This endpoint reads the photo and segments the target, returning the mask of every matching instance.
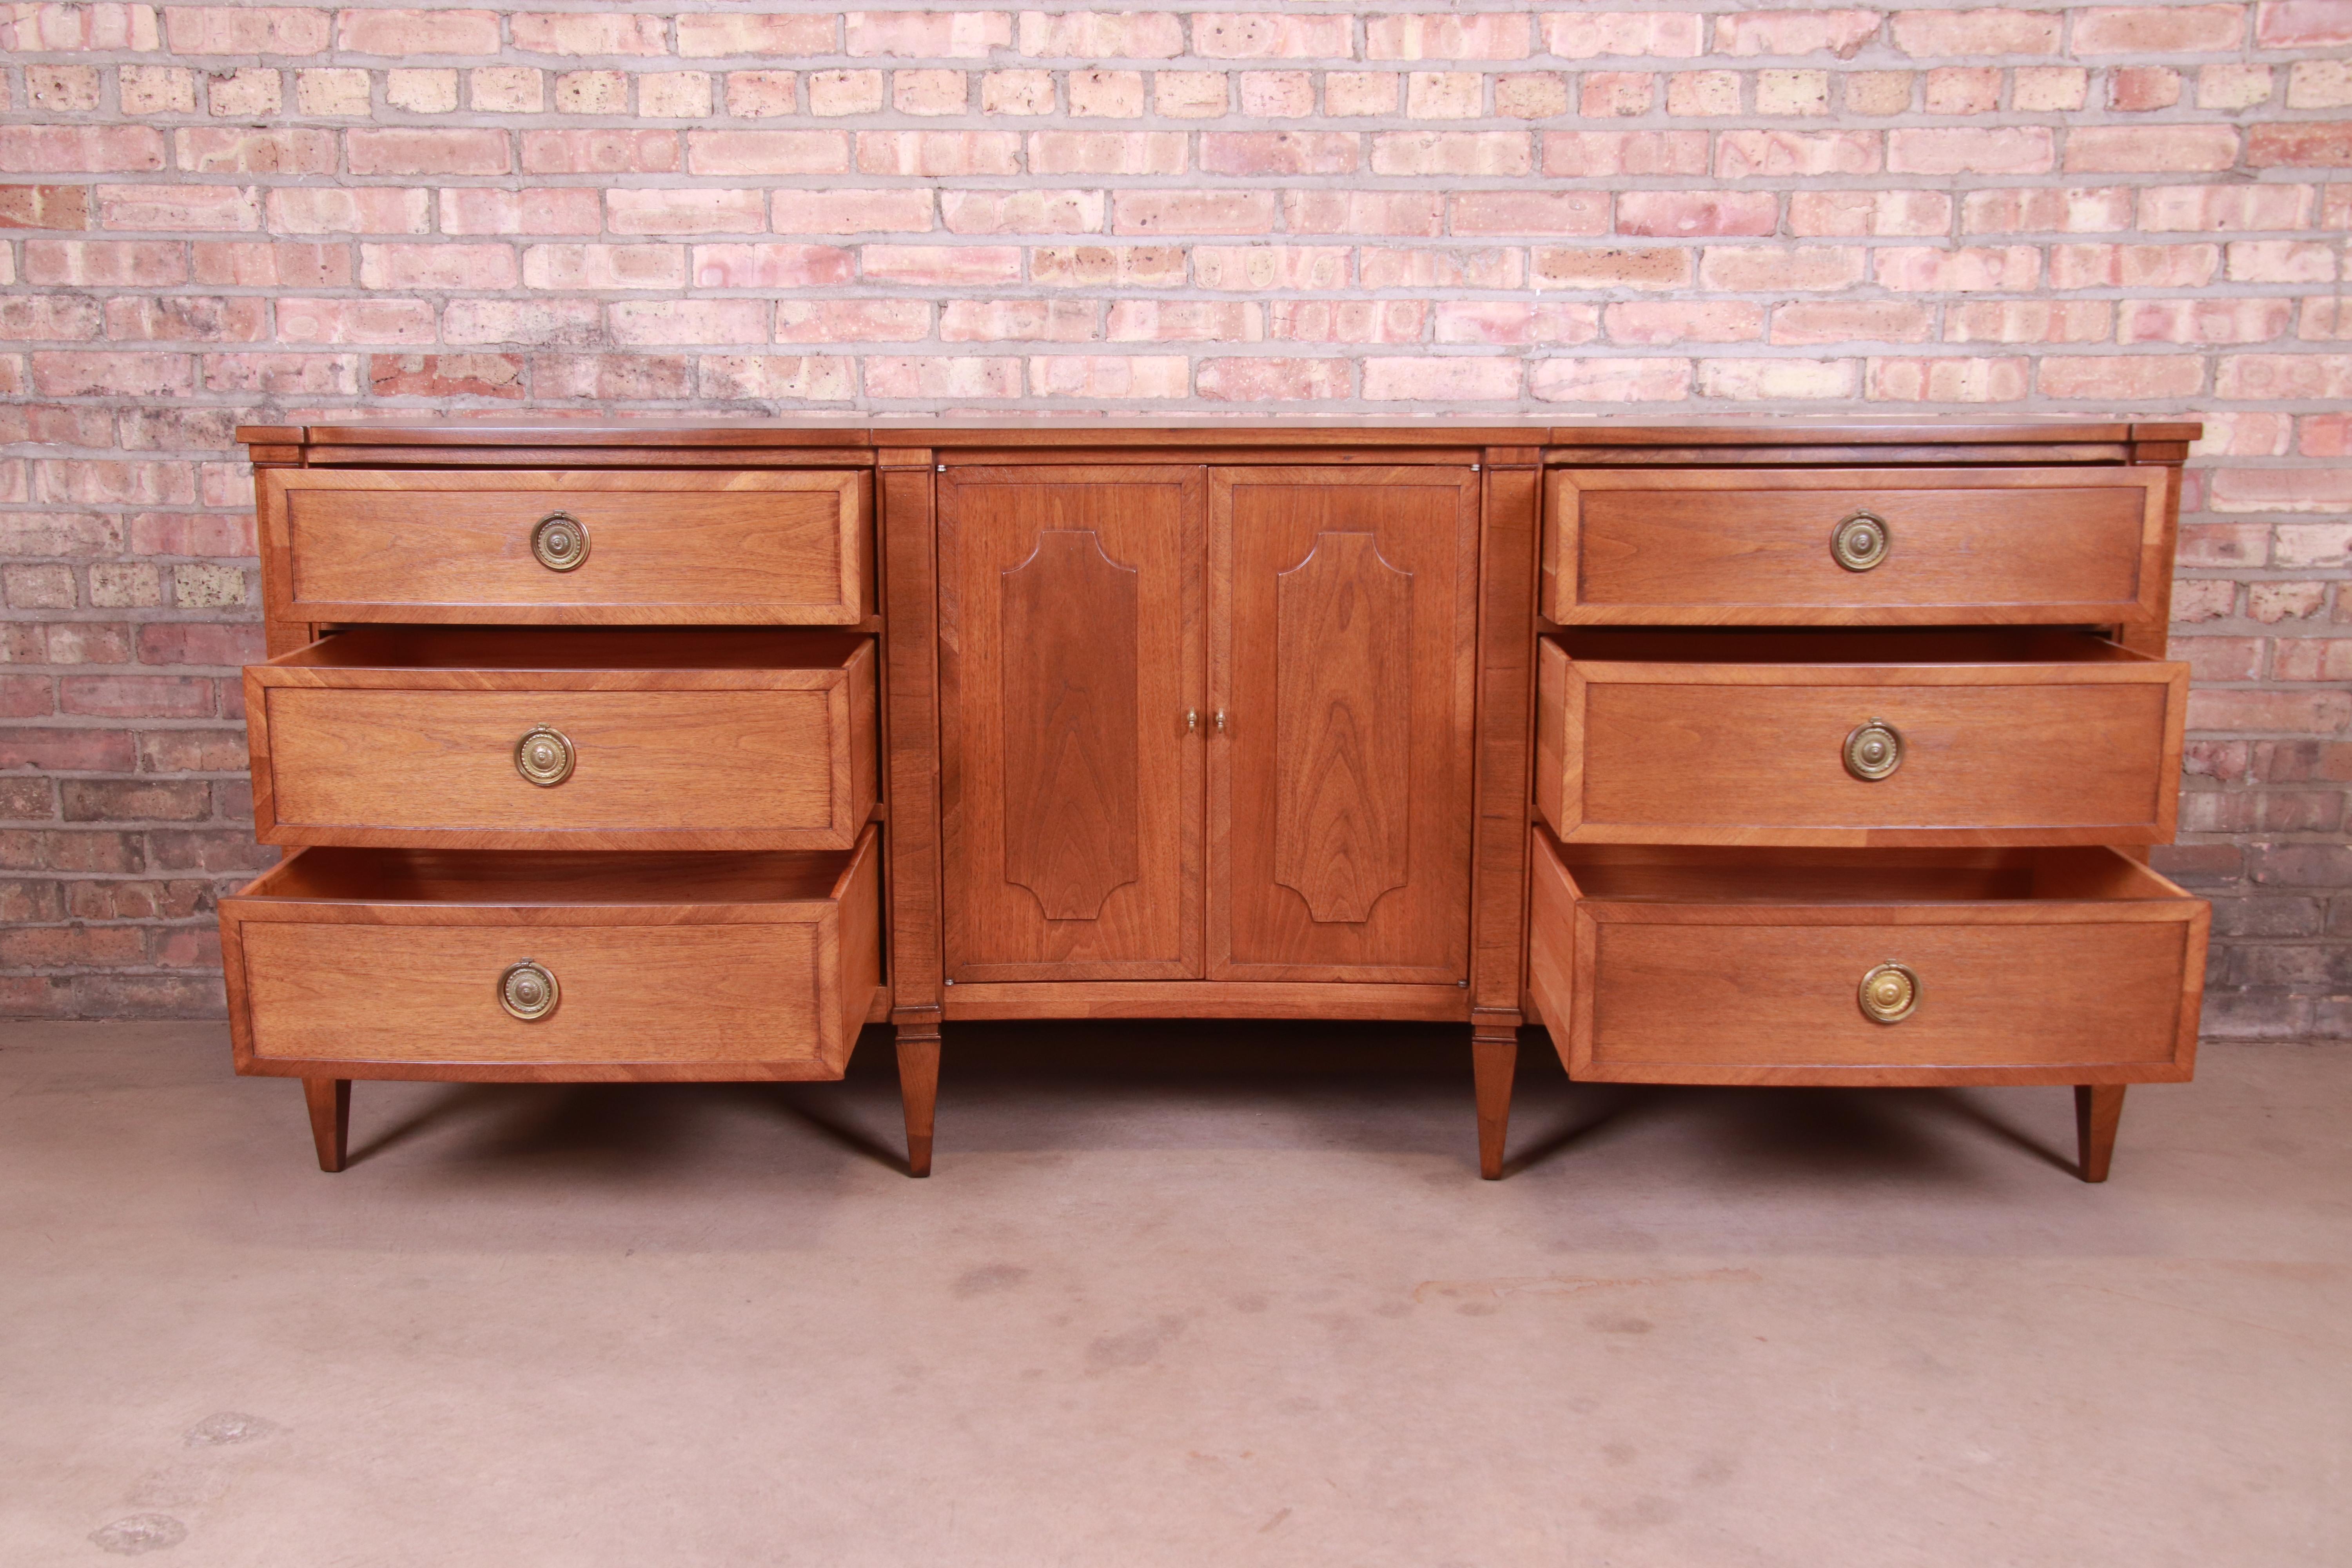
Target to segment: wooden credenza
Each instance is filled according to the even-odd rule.
[[[1498,1176],[1520,1027],[1544,1024],[1576,1078],[1675,1083],[2052,1083],[2076,1087],[2086,1177],[2104,1178],[2125,1083],[2186,1079],[2193,1062],[2206,910],[2140,863],[2172,831],[2186,675],[2163,658],[2179,466],[2196,426],[2082,420],[1524,425],[1454,421],[875,421],[717,426],[446,423],[252,427],[271,661],[247,672],[259,837],[297,849],[222,909],[237,1068],[304,1079],[323,1166],[342,1164],[351,1080],[837,1078],[867,1021],[895,1025],[913,1172],[928,1173],[942,1027],[960,1019],[1302,1016],[1467,1024],[1484,1174]]]

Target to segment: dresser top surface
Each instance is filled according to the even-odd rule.
[[[1687,447],[1699,446],[2012,445],[2189,441],[2202,432],[2197,422],[2053,416],[1997,418],[1834,416],[1559,420],[1312,416],[878,416],[866,419],[833,415],[740,421],[569,419],[559,415],[530,418],[509,416],[366,420],[238,427],[237,439],[249,446],[333,447],[588,447],[875,450],[952,447],[1164,446],[1192,447],[1412,446]]]

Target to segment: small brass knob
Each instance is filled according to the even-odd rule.
[[[522,778],[537,786],[551,787],[562,784],[572,773],[576,754],[574,746],[562,731],[551,726],[540,725],[526,732],[516,743],[513,753],[515,767]]]
[[[1832,555],[1842,568],[1857,573],[1871,570],[1885,562],[1891,545],[1891,536],[1885,520],[1867,510],[1857,510],[1842,521],[1833,531],[1832,541]]]
[[[590,552],[590,537],[583,524],[569,514],[561,510],[549,513],[537,523],[530,538],[532,553],[541,565],[554,572],[567,573],[579,568]]]
[[[1873,783],[1889,776],[1901,766],[1905,744],[1899,732],[1882,720],[1874,718],[1849,732],[1843,745],[1844,764],[1853,777]]]
[[[1903,964],[1889,963],[1872,967],[1862,978],[1858,993],[1861,1010],[1872,1020],[1884,1024],[1895,1024],[1909,1016],[1916,1009],[1921,997],[1921,984],[1916,973]]]
[[[517,1019],[530,1023],[544,1017],[554,1010],[560,999],[560,987],[551,972],[533,960],[526,959],[509,967],[499,977],[499,998],[505,1011]]]

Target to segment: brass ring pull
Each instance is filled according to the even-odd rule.
[[[1869,783],[1887,778],[1900,767],[1904,754],[1904,742],[1898,731],[1882,720],[1874,718],[1849,732],[1843,743],[1844,766],[1853,777]]]
[[[1222,710],[1216,710],[1213,716],[1213,721],[1215,730],[1221,733],[1226,730],[1226,713]]]
[[[560,999],[560,987],[551,970],[532,960],[526,959],[509,967],[499,979],[499,997],[503,1009],[520,1021],[531,1022],[544,1017],[554,1010]]]
[[[560,510],[548,513],[534,528],[530,539],[532,554],[544,568],[566,574],[581,566],[590,552],[590,537],[584,525],[570,514]]]
[[[550,788],[562,784],[572,774],[577,755],[572,742],[560,731],[549,725],[537,725],[518,740],[513,752],[514,766],[520,776],[532,784]]]
[[[1186,731],[1188,734],[1196,731],[1198,728],[1199,717],[1197,710],[1187,710],[1185,715]]]
[[[1866,1016],[1881,1024],[1895,1024],[1910,1016],[1920,1002],[1922,987],[1917,973],[1901,963],[1886,963],[1874,967],[1862,977],[1858,994],[1860,1007]]]
[[[1831,541],[1832,554],[1838,564],[1847,571],[1858,573],[1871,570],[1885,562],[1891,546],[1891,535],[1885,519],[1864,509],[1852,513],[1836,526]]]

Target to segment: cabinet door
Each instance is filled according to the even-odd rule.
[[[1478,475],[1470,468],[1222,468],[1210,470],[1212,702],[1225,717],[1210,747],[1209,973],[1215,979],[1456,982],[1466,976],[1472,834]]]
[[[1202,973],[1202,730],[1188,731],[1187,711],[1203,710],[1204,471],[1198,468],[951,468],[939,477],[940,665],[945,966],[955,982],[1198,978]]]

